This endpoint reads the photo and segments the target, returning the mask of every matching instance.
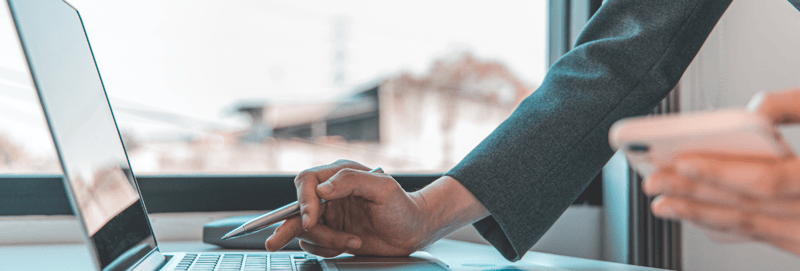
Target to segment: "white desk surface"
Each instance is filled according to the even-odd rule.
[[[566,270],[607,270],[630,271],[661,270],[656,269],[592,260],[534,252],[529,252],[519,261],[514,263],[506,261],[494,248],[490,246],[459,241],[444,239],[424,249],[450,266],[454,270],[541,270],[545,271]],[[92,265],[88,250],[83,244],[63,244],[61,245],[26,245],[0,246],[0,270],[92,270]],[[162,242],[158,244],[162,252],[194,251],[227,251],[216,246],[195,242]]]

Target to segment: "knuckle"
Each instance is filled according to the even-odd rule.
[[[405,191],[397,182],[392,179],[388,179],[390,180],[386,180],[385,186],[387,187],[386,192],[394,194],[405,193]]]
[[[375,182],[381,186],[384,187],[388,187],[392,186],[392,183],[395,183],[394,180],[389,177],[386,177],[382,176],[375,179],[377,180],[373,181]]]
[[[336,175],[340,175],[338,176],[343,179],[348,179],[354,177],[358,172],[357,170],[350,168],[344,168],[340,170],[339,170]]]
[[[343,169],[346,168],[355,169],[359,169],[363,170],[367,168],[363,165],[357,162],[350,160],[344,159],[340,159],[330,165],[334,167]]]
[[[392,178],[387,175],[388,176],[377,178],[376,183],[385,190],[395,191],[399,189],[402,189],[396,181]]]
[[[313,176],[313,173],[308,170],[304,170],[299,173],[298,174],[294,180],[295,186],[299,187],[305,180]]]
[[[354,164],[355,162],[350,160],[344,159],[339,159],[332,163],[334,165],[347,165]]]

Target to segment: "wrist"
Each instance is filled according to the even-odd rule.
[[[438,240],[463,227],[471,224],[490,215],[487,209],[475,198],[473,194],[454,178],[449,176],[443,176],[424,188],[411,194],[419,207],[422,214],[423,224],[424,229],[421,229],[425,238],[420,242],[418,250]]]

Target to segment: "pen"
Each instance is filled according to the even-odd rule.
[[[276,223],[287,219],[297,215],[300,213],[300,208],[297,200],[289,204],[257,217],[246,222],[224,235],[221,239],[226,240],[256,232]],[[381,173],[384,171],[379,167],[378,167],[368,172],[377,172]],[[320,204],[324,204],[329,201],[321,199]]]

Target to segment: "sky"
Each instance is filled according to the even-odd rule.
[[[244,101],[268,101],[274,103],[292,103],[340,97],[382,78],[402,71],[423,74],[435,58],[457,51],[470,51],[479,58],[504,62],[521,79],[535,87],[542,81],[546,68],[546,1],[423,1],[419,0],[391,1],[346,0],[338,1],[274,1],[246,0],[212,1],[207,0],[181,1],[142,0],[136,1],[69,0],[80,12],[105,86],[122,129],[134,129],[144,138],[163,131],[183,130],[188,133],[200,131],[210,126],[239,127],[247,124],[243,116],[233,113],[234,104]],[[8,14],[0,14],[2,40],[0,47],[3,67],[24,72],[24,60],[6,36],[13,35]],[[334,84],[333,77],[335,67],[334,54],[337,47],[344,53],[343,69],[346,76],[344,84]],[[182,116],[182,120],[157,121],[160,113]],[[337,21],[346,26],[338,28],[342,42],[335,42],[334,26]],[[142,115],[142,110],[157,113]]]

